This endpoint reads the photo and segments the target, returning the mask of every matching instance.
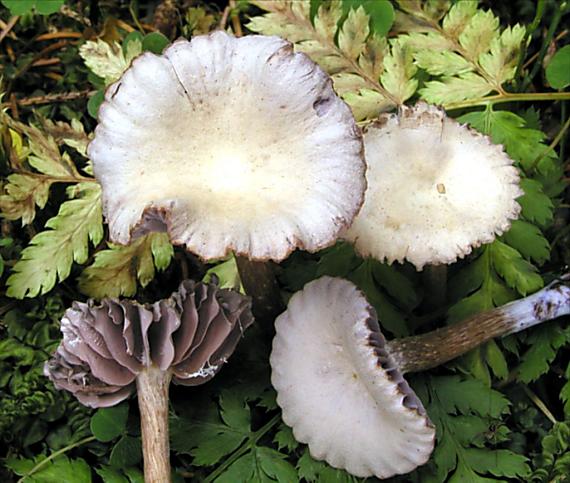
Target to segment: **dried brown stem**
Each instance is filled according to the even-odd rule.
[[[244,257],[237,256],[236,261],[241,281],[247,294],[252,297],[252,310],[256,320],[259,320],[272,322],[285,308],[281,298],[278,284],[275,275],[272,263],[268,262],[251,261]]]
[[[387,349],[394,359],[402,373],[423,371],[443,364],[496,337],[509,335],[545,321],[570,313],[570,278],[568,274],[564,279],[554,283],[532,295],[486,312],[475,315],[461,322],[447,326],[425,334],[393,340],[387,343]]]
[[[138,401],[140,414],[144,463],[144,475],[146,483],[171,483],[171,477],[168,422],[168,389],[171,377],[170,371],[161,371],[157,366],[150,366],[139,374],[136,380]]]

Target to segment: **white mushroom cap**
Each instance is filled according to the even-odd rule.
[[[385,340],[380,331],[375,313],[361,292],[350,282],[338,278],[324,277],[308,284],[291,298],[288,308],[276,321],[276,330],[271,357],[272,383],[278,392],[277,401],[283,412],[283,420],[291,427],[297,440],[308,444],[312,456],[360,477],[375,476],[383,478],[408,472],[427,461],[434,447],[435,430],[425,413],[421,402],[403,378],[391,357],[384,348]]]
[[[425,264],[448,264],[470,253],[474,247],[491,242],[510,227],[510,222],[518,217],[520,207],[515,200],[523,194],[518,185],[519,175],[511,160],[499,145],[493,145],[488,138],[447,117],[439,108],[420,103],[414,107],[403,107],[400,115],[382,115],[364,134],[368,187],[362,209],[345,237],[354,242],[356,250],[362,255],[391,262],[408,260],[421,270]]]
[[[109,87],[99,113],[99,124],[89,150],[95,173],[103,188],[104,208],[112,241],[124,244],[144,232],[167,230],[173,243],[182,245],[204,259],[221,258],[232,250],[253,260],[284,259],[295,247],[315,251],[334,243],[341,229],[348,227],[362,204],[365,182],[361,135],[348,107],[333,91],[329,77],[304,54],[293,53],[291,44],[277,37],[249,36],[237,39],[219,31],[209,35],[175,42],[160,56],[146,53],[137,58],[119,81]]]

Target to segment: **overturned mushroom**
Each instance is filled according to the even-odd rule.
[[[291,44],[277,37],[255,36],[236,38],[219,31],[209,35],[176,41],[159,56],[147,52],[137,58],[119,81],[109,87],[99,113],[99,124],[89,150],[96,176],[102,185],[104,209],[112,240],[123,244],[148,231],[167,231],[172,241],[206,260],[222,258],[232,251],[253,260],[282,260],[295,248],[317,251],[333,243],[341,229],[348,227],[362,204],[365,185],[361,135],[348,107],[333,91],[330,78],[304,54],[294,53]]]
[[[171,378],[175,384],[199,385],[214,377],[234,350],[245,329],[253,322],[249,299],[235,291],[219,289],[217,285],[184,281],[170,298],[145,306],[133,301],[103,300],[100,304],[75,302],[66,312],[61,322],[63,339],[52,359],[47,362],[44,371],[57,388],[68,390],[84,404],[91,407],[107,407],[118,403],[137,390],[140,413],[146,481],[155,483],[170,481],[168,430],[168,388]]]
[[[360,477],[375,476],[383,478],[408,472],[427,461],[434,447],[435,430],[426,414],[423,406],[403,377],[405,373],[429,369],[452,359],[492,338],[514,333],[550,319],[570,313],[570,277],[566,276],[533,295],[429,333],[387,342],[381,334],[375,311],[352,282],[337,278],[324,277],[310,283],[291,298],[288,308],[276,321],[276,330],[271,357],[272,382],[278,393],[277,401],[283,411],[283,420],[292,427],[296,439],[308,444],[312,456]]]

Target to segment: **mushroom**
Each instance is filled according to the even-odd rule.
[[[94,408],[111,406],[125,399],[134,392],[136,387],[140,412],[145,472],[145,481],[155,483],[170,481],[168,426],[168,388],[171,378],[175,384],[190,385],[201,384],[214,377],[232,353],[244,331],[253,321],[250,299],[233,290],[221,289],[215,284],[196,283],[188,280],[181,283],[179,289],[168,299],[158,301],[150,305],[142,305],[134,301],[106,299],[97,304],[92,301],[85,303],[75,302],[65,313],[61,322],[63,339],[51,360],[46,363],[44,371],[57,388],[69,391],[83,404]]]
[[[375,311],[355,285],[341,278],[324,277],[309,283],[291,298],[287,310],[276,320],[276,331],[270,361],[272,369],[272,383],[277,391],[277,402],[282,409],[284,422],[292,427],[295,439],[308,445],[312,456],[359,477],[374,476],[384,478],[408,472],[427,461],[434,447],[435,430],[422,404],[403,377],[405,373],[425,370],[446,362],[495,337],[514,333],[550,319],[570,313],[570,274],[533,295],[426,334],[386,342],[381,332]]]
[[[345,234],[345,238],[353,242],[356,250],[361,256],[371,256],[381,261],[410,261],[419,271],[426,267],[445,266],[470,253],[473,248],[492,241],[510,227],[511,220],[516,219],[521,211],[516,199],[523,194],[518,184],[519,178],[518,171],[500,146],[492,144],[489,138],[447,117],[444,111],[420,101],[415,107],[402,106],[398,114],[384,114],[366,129],[364,136],[368,186],[363,207],[351,226]],[[440,280],[446,277],[431,268],[428,275]]]
[[[238,39],[218,30],[212,34],[176,41],[159,56],[147,52],[137,58],[119,80],[108,88],[99,112],[99,122],[88,150],[96,176],[102,186],[104,210],[112,241],[123,244],[149,231],[167,231],[173,244],[180,245],[205,260],[219,259],[233,252],[254,261],[281,260],[297,247],[313,252],[333,244],[340,231],[349,226],[362,204],[366,184],[361,135],[348,106],[335,94],[330,77],[303,53],[294,53],[290,43],[277,37],[253,35]]]

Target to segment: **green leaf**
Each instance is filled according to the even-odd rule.
[[[24,15],[32,12],[32,10],[41,15],[48,15],[57,12],[64,3],[64,0],[1,0],[4,5],[9,9],[12,15]]]
[[[475,379],[463,379],[458,376],[441,376],[433,379],[433,388],[437,393],[440,406],[449,414],[468,414],[473,413],[482,417],[489,417],[498,418],[502,414],[508,411],[509,402],[507,398],[499,392],[488,387],[480,381]]]
[[[98,184],[85,182],[68,188],[68,194],[76,199],[62,203],[57,216],[50,219],[45,226],[50,229],[35,235],[29,245],[23,252],[20,259],[13,268],[12,273],[7,282],[8,287],[7,295],[15,298],[34,297],[40,294],[45,294],[55,286],[56,282],[66,279],[69,275],[73,262],[83,263],[87,260],[89,239],[94,246],[98,244],[103,236],[101,205],[100,195],[101,191]]]
[[[362,6],[369,15],[372,31],[378,35],[382,36],[386,36],[390,30],[394,21],[395,15],[394,8],[389,0],[343,0],[343,6],[345,11],[352,9],[356,10],[358,7]]]
[[[86,462],[81,458],[75,459],[71,459],[64,455],[58,456],[47,463],[31,475],[29,473],[35,465],[47,457],[40,455],[32,460],[11,458],[6,460],[6,466],[10,469],[17,475],[22,476],[24,483],[60,483],[64,482],[83,483],[91,483],[91,474],[90,469]]]
[[[225,456],[236,450],[250,434],[250,412],[245,403],[234,391],[227,390],[222,392],[220,399],[220,414],[213,406],[201,416],[199,420],[190,420],[180,417],[171,428],[171,442],[173,450],[182,453],[192,454],[194,464],[200,466],[209,466],[217,463]]]
[[[88,99],[87,107],[89,115],[95,119],[98,117],[98,112],[99,108],[104,101],[105,93],[103,89],[100,89],[93,95]]]
[[[128,51],[125,55],[120,45],[116,42],[110,44],[100,39],[96,41],[87,41],[80,47],[79,52],[84,61],[86,66],[96,75],[104,80],[107,86],[119,79],[123,73],[129,66],[132,59],[141,52],[140,48],[134,48],[137,42],[130,42]]]
[[[491,78],[499,85],[507,81],[512,80],[515,74],[518,61],[520,57],[526,32],[525,28],[517,24],[513,27],[508,27],[502,32],[501,36],[493,39],[491,43],[490,52],[482,55],[479,61],[481,66],[490,78]]]
[[[507,379],[509,372],[507,363],[505,357],[503,353],[499,348],[497,344],[494,340],[492,340],[486,343],[484,348],[485,354],[485,358],[487,363],[492,370],[495,376],[501,379]]]
[[[160,55],[164,49],[170,42],[170,40],[160,32],[152,32],[146,35],[145,35],[142,41],[142,51],[149,51],[155,54]]]
[[[551,59],[545,71],[548,83],[555,89],[561,90],[570,85],[570,45],[566,45],[558,50]]]
[[[479,55],[488,51],[492,43],[497,37],[498,34],[499,20],[490,10],[486,11],[478,10],[470,19],[458,38],[460,43],[469,59],[475,60],[479,58]]]
[[[214,266],[207,271],[204,277],[205,282],[210,283],[213,275],[217,277],[220,288],[225,288],[237,290],[243,293],[245,293],[239,273],[235,256],[231,255],[228,259]]]
[[[313,459],[310,455],[309,451],[305,450],[304,454],[298,459],[297,466],[298,477],[310,483],[355,483],[359,480],[345,471],[333,468],[324,462]],[[298,481],[297,479],[293,481]]]
[[[483,111],[472,112],[459,117],[457,120],[462,123],[467,123],[482,133],[490,135],[494,143],[503,145],[510,157],[520,162],[525,170],[531,169],[534,165],[536,159],[543,155],[547,147],[544,143],[546,136],[543,132],[538,130],[527,128],[525,120],[521,117],[510,111],[495,111],[491,109],[487,109]],[[552,162],[552,155],[546,161]]]
[[[351,9],[346,20],[340,30],[338,38],[338,44],[340,48],[349,59],[356,60],[364,50],[365,42],[369,34],[369,17],[363,7],[359,6],[356,10]]]
[[[129,481],[120,471],[116,470],[111,467],[107,466],[102,466],[95,469],[96,473],[101,477],[104,483],[129,483]]]
[[[95,256],[95,261],[83,271],[79,279],[79,287],[82,292],[92,297],[99,299],[106,297],[133,296],[137,291],[137,279],[143,288],[155,277],[155,268],[160,269],[167,267],[173,255],[173,249],[166,233],[151,233],[135,240],[130,245],[124,246],[110,244],[108,249],[98,252]]]
[[[447,104],[485,96],[493,90],[493,86],[488,83],[484,78],[477,74],[472,72],[468,72],[457,77],[447,77],[440,81],[430,81],[426,82],[425,87],[419,91],[422,98],[430,103],[437,104]]]
[[[538,227],[528,222],[521,220],[516,220],[512,222],[511,227],[503,236],[504,241],[509,245],[520,252],[527,260],[533,260],[539,264],[542,264],[550,258],[550,245]]]
[[[455,3],[451,8],[443,20],[443,29],[449,36],[458,37],[462,33],[469,23],[472,18],[477,12],[477,2],[473,1],[461,1]]]
[[[90,429],[94,436],[101,442],[109,442],[121,435],[125,432],[129,408],[127,403],[121,403],[123,404],[108,408],[100,408],[92,417],[90,423]]]
[[[528,459],[521,455],[517,454],[505,449],[498,449],[491,452],[485,449],[475,448],[468,448],[465,452],[465,456],[467,463],[477,471],[483,473],[490,473],[495,476],[512,478],[529,476],[530,468],[527,463]]]
[[[524,195],[518,198],[518,202],[521,206],[522,210],[522,214],[526,219],[543,227],[550,226],[554,216],[554,205],[548,196],[544,194],[541,183],[537,181],[529,179],[522,179],[520,183],[521,187],[524,191]]]
[[[494,267],[501,277],[505,279],[509,287],[516,289],[521,295],[525,296],[538,290],[544,285],[542,278],[538,273],[538,270],[531,264],[523,259],[520,253],[515,249],[498,240],[490,245],[492,260]]]
[[[112,467],[119,468],[124,468],[124,467],[137,465],[142,459],[142,447],[140,438],[126,435],[123,435],[115,445],[111,451],[109,462]]]
[[[279,450],[286,448],[289,452],[293,452],[299,445],[299,444],[294,437],[293,433],[290,427],[285,425],[286,424],[281,424],[274,438],[274,442],[276,443]]]
[[[389,54],[384,58],[384,72],[381,76],[381,82],[384,88],[394,96],[401,105],[414,94],[418,86],[418,80],[413,78],[417,70],[413,62],[413,57],[411,49],[402,41],[394,40],[390,42],[391,49]]]
[[[447,51],[428,50],[426,49],[414,53],[414,58],[417,65],[433,75],[439,75],[452,76],[466,73],[474,70],[471,64],[461,56],[453,52]]]
[[[520,363],[517,369],[517,379],[525,383],[531,382],[537,379],[543,374],[549,371],[551,363],[556,356],[558,350],[567,342],[567,338],[560,328],[559,324],[553,323],[548,324],[534,329],[525,341],[532,346],[523,355]]]

